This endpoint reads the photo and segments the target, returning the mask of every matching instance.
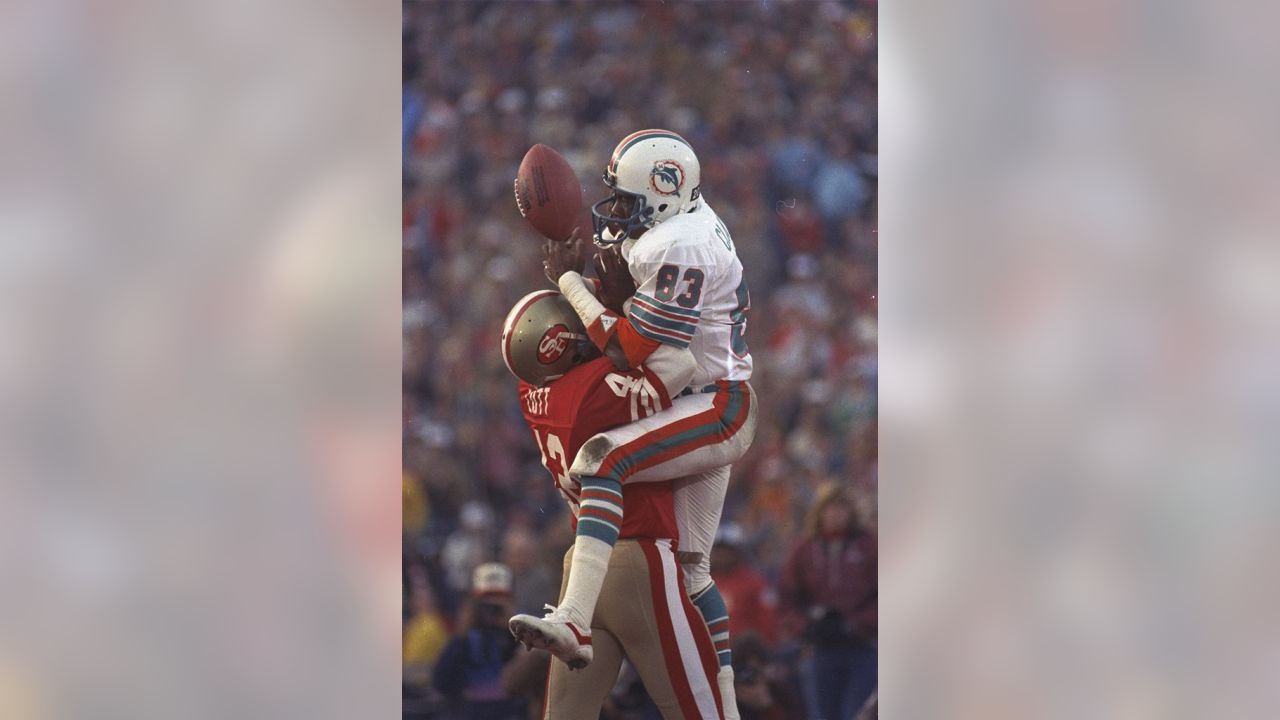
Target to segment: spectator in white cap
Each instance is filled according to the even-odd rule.
[[[471,720],[526,720],[528,713],[527,702],[524,698],[510,696],[502,686],[503,668],[512,661],[517,645],[506,626],[506,620],[512,612],[512,573],[508,567],[500,563],[485,563],[476,567],[472,575],[470,604],[463,614],[469,621],[445,648],[435,668],[433,684],[453,705],[451,716]]]

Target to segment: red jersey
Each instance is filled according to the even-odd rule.
[[[570,506],[576,531],[580,485],[568,476],[568,471],[581,446],[597,433],[623,425],[672,406],[662,382],[644,366],[626,372],[617,370],[607,358],[602,357],[573,368],[560,378],[539,389],[521,381],[519,389],[523,416],[533,432],[544,465],[552,475],[559,490]],[[678,538],[671,482],[645,482],[623,485],[625,512],[619,538]]]

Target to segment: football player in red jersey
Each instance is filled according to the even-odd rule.
[[[579,644],[593,649],[593,662],[572,664],[582,670],[572,674],[564,663],[551,663],[545,718],[596,717],[617,676],[623,655],[630,659],[665,718],[723,718],[726,713],[717,680],[720,665],[707,626],[686,593],[681,562],[697,561],[677,552],[678,533],[671,482],[647,482],[623,486],[627,510],[589,629],[570,626]],[[558,292],[547,290],[531,293],[516,304],[503,324],[502,351],[507,366],[521,381],[519,389],[523,414],[533,433],[544,463],[572,512],[573,524],[607,521],[616,498],[584,489],[569,477],[568,468],[581,446],[596,433],[646,417],[672,405],[668,388],[684,385],[693,362],[687,352],[665,353],[632,370],[620,371],[588,341],[577,313]],[[572,558],[572,548],[565,558],[565,583]]]
[[[559,247],[565,257],[575,256],[582,241],[578,229],[564,242],[549,243],[543,271],[575,309],[595,346],[621,357],[621,369],[650,363],[654,357],[688,349],[696,364],[687,385],[672,384],[673,408],[599,434],[586,442],[569,467],[569,475],[580,481],[588,494],[610,495],[617,501],[604,506],[598,522],[580,523],[575,530],[574,568],[560,602],[541,618],[523,613],[512,617],[508,625],[519,638],[525,635],[566,663],[591,662],[591,646],[579,644],[568,625],[589,625],[613,547],[626,514],[622,485],[680,478],[674,485],[677,519],[684,549],[698,553],[702,560],[685,568],[686,583],[696,606],[712,625],[720,661],[722,693],[728,698],[733,686],[728,608],[710,573],[709,556],[722,513],[732,464],[741,459],[753,440],[758,408],[750,381],[753,362],[745,339],[749,293],[730,233],[701,194],[700,162],[689,143],[673,132],[654,128],[629,134],[615,148],[602,176],[611,193],[592,208],[594,239],[604,252],[614,252],[625,267],[634,292],[626,308],[601,304],[574,262],[561,262]]]

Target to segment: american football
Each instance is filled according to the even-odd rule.
[[[543,144],[535,144],[525,155],[520,165],[514,185],[516,204],[522,216],[546,238],[557,241],[567,239],[581,219],[582,207],[582,186],[570,165],[557,151]]]

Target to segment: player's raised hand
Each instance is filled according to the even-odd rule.
[[[599,297],[602,304],[619,315],[623,314],[623,302],[634,294],[636,287],[625,259],[616,245],[596,251],[595,266],[601,285]]]
[[[583,272],[586,263],[585,249],[580,236],[580,228],[575,227],[570,236],[565,240],[559,242],[548,240],[543,243],[544,260],[543,265],[545,275],[552,284],[558,286],[559,277],[570,271]]]

